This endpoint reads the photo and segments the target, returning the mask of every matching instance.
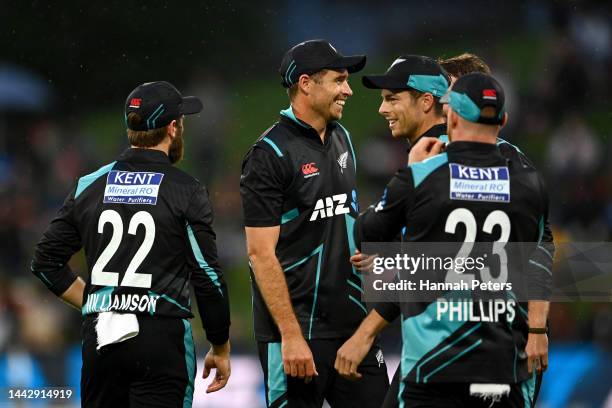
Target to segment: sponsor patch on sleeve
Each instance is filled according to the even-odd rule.
[[[507,167],[470,167],[454,163],[450,163],[450,199],[455,200],[494,202],[510,202],[510,181],[509,172]]]
[[[160,185],[162,181],[164,174],[151,172],[137,172],[119,171],[115,170],[108,173],[103,203],[136,204],[156,205]]]

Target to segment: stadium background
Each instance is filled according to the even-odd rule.
[[[233,375],[227,390],[207,397],[201,378],[196,385],[195,407],[257,407],[263,404],[263,384],[252,335],[250,292],[238,187],[241,158],[251,144],[288,103],[276,70],[284,51],[295,43],[312,38],[328,38],[342,53],[367,53],[366,73],[380,73],[401,52],[449,57],[468,50],[484,57],[507,89],[510,120],[502,135],[525,152],[546,176],[551,200],[551,217],[556,241],[610,241],[612,234],[612,7],[610,2],[531,1],[491,2],[482,0],[426,2],[292,0],[285,2],[106,2],[93,6],[75,1],[57,3],[2,1],[0,17],[0,354],[0,388],[11,386],[77,386],[80,373],[80,315],[57,300],[29,273],[29,262],[36,241],[78,176],[90,172],[108,162],[126,147],[122,108],[127,93],[141,82],[166,79],[185,93],[201,96],[205,106],[203,114],[186,120],[186,157],[181,166],[209,186],[216,214],[219,249],[230,291],[232,309]],[[551,309],[550,366],[540,398],[541,407],[612,407],[612,309],[609,303],[555,303]],[[377,113],[380,95],[361,86],[359,73],[349,79],[355,95],[347,102],[343,122],[353,135],[358,161],[358,182],[361,206],[374,202],[387,178],[406,160],[405,144],[390,139],[386,123]],[[388,333],[384,338],[387,360],[394,369],[400,340]],[[193,322],[200,359],[205,353],[205,341],[199,320]],[[75,271],[84,272],[84,257],[78,254],[71,263]],[[0,406],[10,406],[2,397]]]

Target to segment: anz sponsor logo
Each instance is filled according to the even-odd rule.
[[[332,217],[336,215],[340,215],[350,213],[350,209],[346,205],[347,198],[347,194],[339,194],[327,197],[317,200],[314,210],[309,220],[314,221],[320,218],[328,218]]]

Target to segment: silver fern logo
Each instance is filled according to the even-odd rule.
[[[376,354],[376,358],[378,363],[379,368],[385,362],[384,359],[383,353],[381,349],[379,349]]]
[[[343,175],[343,170],[347,168],[348,152],[349,151],[347,151],[343,153],[338,157],[337,161],[340,167],[341,172]]]

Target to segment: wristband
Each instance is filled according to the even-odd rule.
[[[547,334],[547,329],[546,327],[538,328],[534,328],[530,327],[528,330],[528,333],[535,334]]]

